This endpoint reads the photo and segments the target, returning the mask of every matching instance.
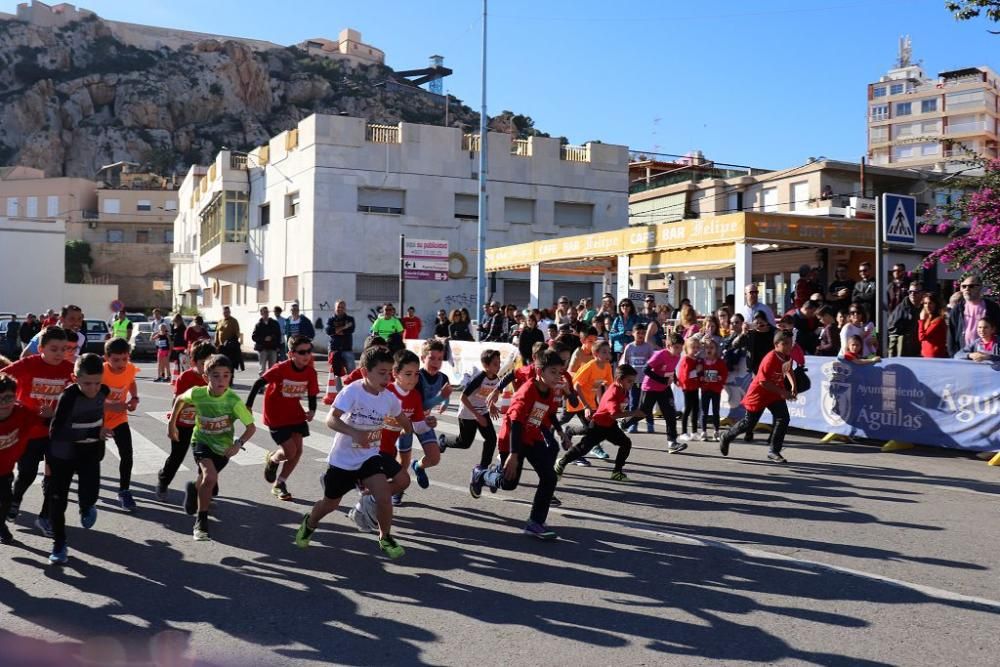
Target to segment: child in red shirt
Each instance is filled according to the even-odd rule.
[[[13,471],[16,464],[26,449],[30,429],[39,419],[33,412],[16,402],[17,381],[12,377],[0,373],[0,544],[12,544],[14,537],[6,525],[5,517],[10,509],[12,500]]]
[[[720,358],[718,344],[715,340],[709,339],[704,346],[705,355],[701,361],[702,370],[700,380],[702,424],[701,440],[708,441],[707,424],[711,410],[714,427],[714,434],[711,439],[719,440],[720,408],[721,393],[728,377],[728,369],[724,360]]]
[[[196,418],[196,411],[193,405],[185,404],[177,420],[178,440],[171,440],[171,451],[158,473],[157,496],[160,501],[167,500],[167,490],[187,454],[191,448],[191,440]],[[179,376],[174,391],[174,401],[193,387],[207,386],[204,367],[207,359],[216,353],[216,348],[208,341],[199,341],[192,347],[191,356],[193,367],[186,370]]]
[[[293,498],[287,487],[287,481],[299,462],[303,449],[303,439],[310,434],[308,425],[315,415],[319,390],[317,374],[313,364],[313,347],[311,339],[302,335],[295,335],[288,339],[289,358],[272,366],[255,382],[246,401],[247,408],[251,409],[257,393],[266,386],[264,401],[263,419],[278,449],[267,453],[263,472],[265,480],[272,485],[271,494],[283,501],[289,501]],[[303,411],[301,402],[304,397],[307,401],[309,411]]]
[[[681,434],[678,439],[681,442],[687,442],[698,435],[700,378],[702,369],[702,364],[699,354],[701,348],[699,339],[693,336],[686,339],[684,345],[684,354],[676,367],[676,380],[683,393],[684,403]],[[688,434],[689,417],[691,426],[691,435]]]
[[[400,319],[404,329],[404,339],[419,339],[422,329],[422,322],[420,318],[416,316],[415,308],[411,306],[407,310],[407,315]]]
[[[735,438],[753,427],[766,409],[771,412],[773,419],[772,431],[770,435],[768,459],[776,463],[786,463],[781,453],[785,433],[788,427],[790,418],[786,400],[796,398],[795,380],[792,371],[791,349],[793,344],[791,335],[784,331],[777,331],[774,337],[774,349],[763,358],[742,402],[747,412],[743,418],[729,429],[722,437],[720,443],[720,453],[724,456],[728,456],[730,444]],[[787,379],[791,389],[787,389],[783,381]]]
[[[622,470],[631,451],[631,441],[618,424],[617,419],[640,419],[646,415],[640,410],[629,411],[627,407],[631,393],[637,377],[636,369],[627,363],[616,367],[614,383],[602,395],[597,409],[594,413],[581,441],[566,452],[555,465],[554,469],[557,476],[561,476],[569,463],[585,456],[594,446],[607,441],[617,446],[618,450],[611,478],[614,481],[625,482],[629,480]]]

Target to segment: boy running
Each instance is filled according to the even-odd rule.
[[[7,526],[5,520],[11,507],[12,499],[13,471],[16,464],[26,450],[30,430],[40,419],[34,412],[16,402],[17,382],[13,377],[0,373],[0,544],[10,544],[14,542],[14,537]]]
[[[636,369],[627,364],[617,366],[614,382],[602,395],[600,402],[581,441],[564,454],[555,465],[554,469],[557,476],[561,477],[567,464],[584,456],[595,446],[606,440],[619,447],[611,477],[612,481],[627,482],[628,478],[623,471],[623,467],[627,460],[631,449],[631,441],[617,423],[618,419],[640,420],[645,414],[639,410],[629,410],[627,406],[637,377]]]
[[[69,491],[74,473],[78,478],[78,496],[81,525],[86,529],[92,528],[97,518],[96,504],[99,492],[100,464],[105,452],[104,439],[111,434],[104,424],[106,412],[106,402],[111,390],[101,382],[106,366],[98,355],[88,353],[78,357],[75,367],[76,383],[68,386],[59,398],[50,427],[50,441],[47,458],[51,471],[48,493],[49,505],[49,519],[52,527],[53,547],[48,561],[58,565],[68,561],[68,553],[65,520]]]
[[[463,390],[461,398],[462,407],[459,413],[459,434],[457,438],[449,438],[445,433],[439,436],[440,447],[442,451],[450,447],[458,449],[467,449],[471,447],[477,431],[483,438],[483,446],[479,467],[486,469],[491,463],[496,450],[497,435],[492,420],[498,418],[500,414],[495,405],[489,405],[488,400],[500,382],[499,373],[501,362],[501,351],[488,349],[482,352],[480,358],[483,370],[476,374]]]
[[[558,537],[545,523],[557,481],[554,466],[559,447],[547,441],[544,432],[552,428],[556,388],[563,379],[564,362],[555,350],[546,350],[540,356],[539,369],[535,377],[516,392],[502,423],[498,441],[501,463],[485,469],[478,465],[472,470],[469,493],[475,498],[480,497],[484,485],[494,492],[498,489],[513,490],[518,487],[525,459],[531,464],[539,477],[529,520],[524,529],[525,533],[544,540],[553,540]]]
[[[576,406],[568,405],[566,411],[568,419],[564,417],[564,423],[574,416],[578,416],[584,427],[570,427],[565,430],[572,435],[584,434],[591,418],[598,406],[602,393],[614,382],[611,361],[611,345],[606,341],[596,341],[592,348],[594,359],[581,367],[573,377],[573,388],[580,401]],[[591,449],[596,458],[604,460],[611,458],[599,444]]]
[[[303,518],[295,536],[295,544],[302,548],[308,547],[312,536],[323,517],[336,510],[343,495],[361,483],[371,494],[376,502],[380,549],[392,559],[402,557],[406,551],[391,537],[392,509],[390,482],[403,470],[396,461],[381,455],[379,448],[386,418],[394,418],[404,432],[412,432],[412,426],[398,398],[386,389],[390,381],[394,359],[387,351],[371,348],[362,354],[363,381],[346,386],[337,396],[326,423],[336,433],[328,460],[329,466],[323,478],[324,495]]]
[[[178,416],[177,423],[178,439],[171,439],[171,451],[158,474],[157,496],[160,501],[167,500],[167,490],[190,448],[193,431],[196,424],[196,411],[193,405],[187,404]],[[192,347],[191,356],[193,367],[184,371],[178,378],[174,391],[175,400],[192,388],[207,386],[205,367],[206,360],[217,353],[215,347],[207,341],[200,341]]]
[[[246,401],[246,407],[251,410],[256,396],[266,385],[263,413],[264,424],[269,427],[272,439],[279,448],[266,454],[263,474],[266,481],[272,485],[272,494],[280,500],[288,501],[293,498],[287,487],[287,480],[299,462],[303,449],[303,438],[309,436],[308,423],[314,419],[319,391],[317,374],[314,365],[312,340],[302,335],[295,335],[288,339],[289,359],[273,365],[255,382]],[[301,403],[303,396],[307,399],[308,411],[303,411]]]
[[[130,482],[133,465],[133,451],[132,436],[128,420],[128,412],[134,411],[139,403],[138,388],[135,379],[140,369],[129,361],[130,345],[124,338],[112,338],[105,343],[105,359],[103,374],[103,383],[111,390],[104,403],[105,410],[104,426],[112,435],[119,453],[119,485],[118,498],[121,508],[128,512],[135,511],[136,505],[130,490]]]
[[[452,388],[446,375],[440,372],[445,353],[445,343],[438,340],[426,340],[421,349],[421,367],[419,375],[418,388],[423,398],[423,407],[425,412],[438,405],[442,414],[447,407]],[[439,464],[442,449],[436,435],[432,430],[427,440],[420,438],[424,456],[418,461],[414,461],[408,466],[413,472],[419,486],[424,489],[429,488],[429,478],[425,470]],[[411,456],[412,436],[399,438],[400,463],[406,468]]]
[[[225,468],[229,461],[256,432],[252,414],[229,386],[233,371],[231,359],[217,353],[205,362],[205,372],[208,385],[204,387],[193,387],[177,398],[174,404],[169,426],[169,436],[173,442],[181,439],[176,424],[185,407],[194,406],[196,415],[196,422],[192,435],[194,459],[198,467],[197,479],[187,483],[184,503],[185,511],[190,515],[198,511],[192,534],[195,541],[209,541],[208,522],[208,510],[219,473]],[[237,419],[246,427],[242,435],[234,441],[234,423]]]

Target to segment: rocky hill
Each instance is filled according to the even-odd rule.
[[[221,146],[249,150],[313,113],[342,113],[379,122],[444,123],[442,98],[394,82],[391,69],[383,66],[352,66],[344,62],[310,55],[294,47],[255,51],[240,42],[207,40],[177,49],[144,50],[119,42],[101,19],[94,17],[53,30],[13,20],[0,20],[0,165],[18,164],[43,169],[48,175],[92,177],[101,166],[121,160],[140,163],[161,174],[183,173],[189,164],[209,162]],[[506,112],[491,120],[491,129],[521,134],[534,133],[530,118]],[[478,114],[453,99],[449,109],[450,124],[478,127]]]

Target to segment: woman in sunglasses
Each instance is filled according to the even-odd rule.
[[[876,342],[874,338],[874,324],[868,321],[867,312],[864,305],[859,302],[853,302],[848,310],[848,322],[841,330],[840,334],[841,340],[841,350],[849,349],[847,343],[852,336],[859,336],[862,341],[862,356],[866,358],[876,354]]]

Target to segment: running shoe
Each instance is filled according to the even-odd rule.
[[[567,431],[563,431],[561,439],[561,443],[563,450],[569,450],[572,446],[572,437]]]
[[[477,499],[481,497],[483,485],[483,475],[484,469],[479,466],[475,466],[472,470],[469,488],[470,494],[473,498]]]
[[[597,445],[591,450],[591,454],[596,458],[602,460],[606,460],[610,459],[610,455],[603,449],[601,445]]]
[[[712,436],[712,440],[718,442],[720,439],[720,432],[717,428],[717,430],[715,430]]]
[[[273,486],[271,491],[274,496],[280,500],[284,501],[288,501],[292,500],[292,495],[287,488],[286,483],[280,482]]]
[[[394,507],[397,507],[401,506],[403,502],[404,492],[402,492],[397,494],[393,494],[392,499],[391,497],[391,502]]]
[[[133,512],[136,508],[136,504],[130,491],[128,490],[123,490],[118,493],[118,498],[121,508],[127,512]]]
[[[279,463],[274,462],[272,457],[275,452],[268,451],[265,456],[264,477],[267,482],[271,484],[274,484],[276,480]]]
[[[700,440],[703,441],[708,441],[709,437],[707,431],[703,430],[700,435]]]
[[[573,464],[578,466],[585,467],[591,467],[592,464],[585,458],[580,458],[573,461]]]
[[[655,433],[655,427],[653,422],[647,422],[647,434],[651,434]]]
[[[98,511],[95,506],[91,506],[86,511],[82,511],[80,517],[81,526],[86,529],[90,529],[95,525],[98,515]]]
[[[775,463],[782,464],[787,463],[787,461],[780,453],[774,452],[769,452],[767,456],[768,460],[769,460]]]
[[[624,472],[620,471],[614,471],[611,475],[611,480],[618,482],[629,482],[630,480]]]
[[[14,543],[14,536],[4,523],[0,522],[0,544],[8,545]]]
[[[565,460],[561,458],[554,464],[554,471],[558,477],[556,478],[561,478],[564,473],[566,465]]]
[[[631,424],[633,425],[629,426],[626,432],[630,434],[634,434],[638,433],[638,428],[637,424]]]
[[[557,534],[546,526],[544,524],[533,521],[529,521],[525,526],[523,530],[524,533],[545,541],[549,541],[557,539]]]
[[[188,481],[185,486],[185,491],[183,504],[185,511],[188,515],[194,515],[197,510],[198,500],[198,493],[196,483],[193,481]]]
[[[59,549],[54,547],[52,552],[48,558],[51,564],[65,564],[68,560],[68,549],[66,545],[62,545]]]
[[[392,536],[387,536],[378,540],[379,548],[388,556],[392,559],[397,559],[401,557],[405,554],[404,548],[399,545]]]
[[[445,452],[448,446],[447,443],[447,439],[446,434],[443,433],[438,436],[438,442],[439,448],[441,453]]]
[[[310,543],[311,536],[315,530],[308,527],[309,513],[304,514],[299,527],[296,532],[294,542],[299,548],[307,548]]]
[[[12,502],[11,506],[7,513],[6,517],[5,517],[7,521],[11,522],[15,521],[19,513],[20,503],[18,502]]]
[[[728,456],[731,442],[733,438],[730,436],[728,431],[722,435],[720,439],[719,449],[720,453],[724,456]]]
[[[429,479],[425,470],[420,466],[418,461],[413,461],[410,466],[416,478],[418,484],[421,488],[425,489],[429,488]]]
[[[678,453],[685,450],[688,445],[682,442],[673,441],[668,442],[668,453],[671,454]]]
[[[550,506],[553,507],[558,507],[562,506],[562,503],[560,499],[553,495],[550,500]]]
[[[692,439],[690,435],[689,436],[686,432],[684,433],[683,433],[679,436],[678,441],[683,442],[688,442]]]
[[[361,500],[348,512],[348,517],[353,521],[361,532],[370,533],[377,529],[377,523],[374,527],[365,511]]]
[[[157,498],[160,502],[165,502],[168,496],[168,492],[167,487],[158,485],[156,490],[156,494]]]
[[[202,542],[211,540],[207,527],[208,525],[196,520],[192,533],[194,541]]]
[[[49,519],[41,516],[36,518],[34,523],[35,527],[39,529],[46,538],[53,538],[53,531]]]

